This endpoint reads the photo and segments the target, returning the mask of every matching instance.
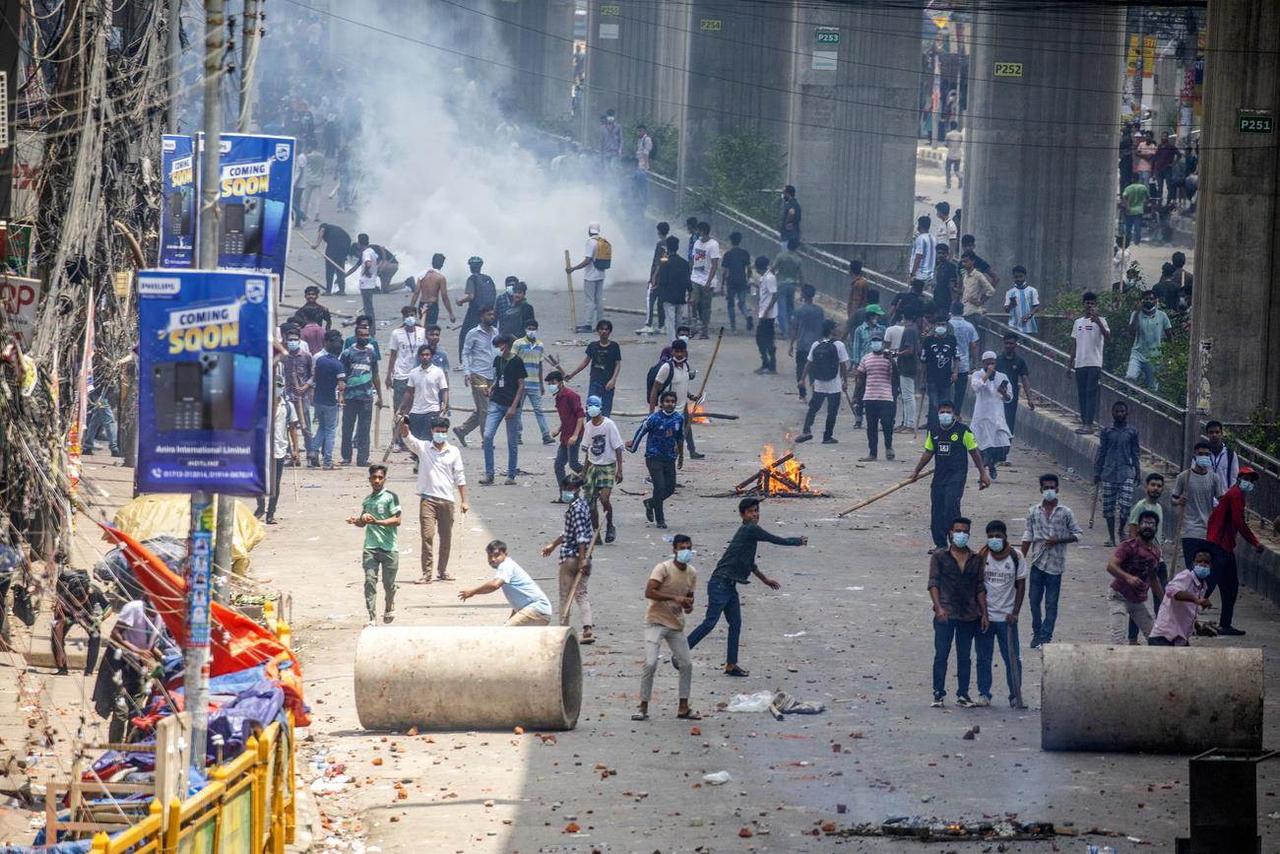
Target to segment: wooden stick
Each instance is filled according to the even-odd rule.
[[[892,486],[873,496],[859,502],[846,510],[839,513],[837,516],[842,518],[892,493],[917,481],[932,473],[933,469],[929,468],[924,471],[917,478],[910,478]]]
[[[608,313],[618,313],[623,314],[645,316],[648,312],[639,309],[605,306],[604,311]]]
[[[576,331],[578,325],[576,311],[576,303],[574,293],[572,277],[572,272],[566,272],[567,286],[571,319],[571,329]],[[568,249],[564,250],[565,269],[568,271],[572,266],[570,253]]]
[[[695,398],[696,401],[701,401],[704,394],[722,342],[724,327],[721,326],[718,332],[712,356],[709,362],[700,387],[698,393]]]
[[[577,572],[573,581],[563,610],[561,616],[560,625],[568,625],[569,617],[578,586],[583,574],[583,567],[581,561]],[[596,545],[599,541],[599,529],[598,525],[593,533],[593,537],[584,563],[589,564]]]
[[[1099,497],[1100,486],[1095,483],[1092,498],[1090,517],[1088,523],[1088,527],[1091,531],[1094,528],[1095,520]]]
[[[735,486],[735,490],[739,490],[745,488],[765,474],[767,469],[786,463],[794,458],[794,451],[774,461],[767,467],[762,467],[755,473],[751,476]]]

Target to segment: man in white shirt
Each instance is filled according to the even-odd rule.
[[[487,562],[496,571],[492,579],[474,588],[459,592],[459,599],[465,601],[472,597],[502,590],[512,609],[504,625],[509,627],[549,625],[552,614],[549,599],[541,588],[516,561],[509,557],[506,543],[500,540],[493,540],[486,547]]]
[[[432,421],[436,416],[447,415],[449,410],[448,396],[449,392],[447,373],[433,362],[434,354],[429,344],[421,344],[417,350],[418,364],[410,371],[406,380],[406,391],[397,412],[402,416],[407,416],[410,433],[424,442],[430,439]]]
[[[698,338],[707,339],[710,321],[715,284],[720,263],[721,253],[718,241],[710,237],[711,225],[706,221],[698,223],[699,237],[694,244],[691,268],[691,278],[694,294],[694,317],[698,323]]]
[[[1005,299],[1005,309],[1009,314],[1009,327],[1024,334],[1035,336],[1038,332],[1038,322],[1035,316],[1041,305],[1038,290],[1026,282],[1026,267],[1016,264],[1012,269],[1013,287],[1008,289]]]
[[[950,190],[952,186],[952,174],[956,177],[957,187],[962,188],[963,182],[961,171],[961,166],[963,146],[963,135],[956,122],[951,122],[945,137],[946,150],[945,171],[946,189]]]
[[[599,265],[611,263],[600,257],[602,240],[599,223],[591,223],[588,227],[588,239],[583,258],[579,263],[571,267],[566,267],[566,274],[585,268],[583,288],[586,305],[586,322],[576,327],[575,332],[592,332],[603,317],[603,296],[606,268]]]
[[[360,233],[357,237],[357,244],[355,249],[359,259],[344,275],[350,275],[359,270],[358,284],[362,301],[363,313],[376,328],[374,310],[373,295],[381,289],[381,282],[378,275],[378,259],[377,254],[370,244],[368,234]]]
[[[931,221],[929,216],[922,216],[917,219],[917,234],[912,245],[912,255],[909,278],[922,280],[927,286],[931,284],[933,279],[936,260],[936,242],[931,233]]]
[[[994,646],[998,643],[1004,666],[1011,708],[1025,708],[1021,693],[1021,664],[1018,634],[1018,616],[1024,600],[1029,572],[1027,561],[1012,548],[1007,535],[1007,527],[1003,521],[993,520],[986,525],[986,543],[980,554],[985,558],[984,579],[987,601],[988,627],[976,635],[978,706],[989,706],[992,698],[992,667]]]
[[[386,386],[393,389],[392,404],[396,411],[407,412],[407,407],[403,406],[410,372],[418,365],[418,349],[425,344],[425,334],[418,325],[416,308],[412,305],[406,305],[401,307],[402,323],[401,327],[393,330],[390,336]],[[396,445],[403,451],[404,444],[395,436]]]
[[[650,160],[653,149],[653,141],[644,125],[639,125],[637,129],[636,156],[638,168],[646,172],[650,172]]]
[[[1092,433],[1097,411],[1100,382],[1105,345],[1110,333],[1106,320],[1099,313],[1096,294],[1091,291],[1083,294],[1084,315],[1074,321],[1071,333],[1076,345],[1069,361],[1069,370],[1074,371],[1076,376],[1079,410],[1082,426],[1075,431],[1081,434]]]
[[[420,496],[421,576],[420,583],[431,583],[435,539],[438,533],[440,545],[436,573],[440,581],[453,581],[447,572],[455,513],[455,488],[458,496],[458,507],[464,515],[468,512],[463,463],[460,452],[456,447],[447,443],[449,419],[437,415],[430,423],[431,441],[425,441],[413,436],[407,422],[401,422],[400,435],[412,452],[418,456],[419,464],[416,489]]]
[[[775,324],[777,317],[778,284],[774,273],[769,270],[769,259],[765,256],[758,256],[754,262],[759,281],[759,291],[757,315],[756,341],[762,362],[761,367],[754,372],[757,374],[776,374]]]
[[[616,538],[611,499],[612,488],[623,481],[623,458],[622,451],[625,446],[615,422],[603,414],[601,397],[593,395],[587,398],[586,407],[587,420],[583,426],[581,443],[586,455],[587,468],[584,478],[583,494],[591,504],[592,526],[598,529],[598,515],[595,506],[597,499],[605,512],[606,524],[605,543],[613,543]]]
[[[950,217],[951,208],[948,202],[942,201],[934,205],[937,218],[932,227],[932,235],[936,245],[946,244],[954,255],[958,248],[959,235],[956,225]]]

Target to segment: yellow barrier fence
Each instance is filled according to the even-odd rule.
[[[210,770],[208,785],[181,803],[176,797],[166,806],[153,800],[148,817],[112,838],[102,831],[94,837],[90,854],[274,854],[283,854],[286,844],[293,842],[296,824],[295,747],[292,716],[285,727],[275,721],[256,738],[251,737],[239,757]]]

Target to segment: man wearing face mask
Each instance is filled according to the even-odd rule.
[[[600,526],[595,507],[597,499],[604,509],[606,522],[604,542],[611,543],[616,540],[616,530],[613,523],[612,488],[623,481],[623,462],[622,451],[625,446],[615,422],[605,415],[600,397],[592,395],[587,398],[586,407],[587,420],[583,427],[582,441],[586,448],[586,470],[583,491],[591,505],[593,526]]]
[[[1143,291],[1140,309],[1131,314],[1129,330],[1134,337],[1126,377],[1130,381],[1140,380],[1144,387],[1154,392],[1158,390],[1154,361],[1158,358],[1163,343],[1171,337],[1171,323],[1166,313],[1157,307],[1157,296],[1153,290]]]
[[[987,523],[985,544],[979,553],[984,561],[984,583],[986,594],[988,626],[976,636],[978,706],[989,706],[992,698],[992,667],[994,646],[998,644],[1005,670],[1010,708],[1025,708],[1021,693],[1021,667],[1018,618],[1024,599],[1028,573],[1026,562],[1011,545],[1007,535],[1007,527],[1001,519]]]
[[[972,425],[983,459],[992,480],[997,478],[997,464],[1006,460],[1011,442],[1011,433],[1005,419],[1005,405],[1013,400],[1012,384],[1007,376],[996,369],[997,358],[994,351],[985,351],[982,356],[982,366],[970,376],[970,386],[974,393],[974,407]]]
[[[1123,534],[1122,518],[1126,508],[1130,507],[1135,486],[1141,476],[1139,435],[1135,428],[1127,424],[1128,405],[1122,401],[1117,401],[1112,406],[1113,425],[1102,430],[1094,464],[1094,483],[1100,485],[1104,519],[1106,520],[1108,533],[1107,547],[1115,547],[1117,533]]]
[[[931,485],[931,533],[936,551],[946,549],[952,520],[958,517],[966,482],[968,460],[972,461],[979,473],[979,489],[986,489],[990,484],[975,437],[968,427],[957,419],[953,404],[949,401],[942,401],[938,406],[938,424],[929,428],[924,445],[924,450],[912,473],[911,480],[917,480],[925,467],[931,460],[935,462]]]
[[[285,339],[287,352],[283,367],[286,397],[300,421],[309,468],[319,467],[318,453],[312,427],[311,406],[314,387],[314,360],[312,354],[308,352],[296,326],[291,324],[286,326]]]
[[[1208,597],[1207,581],[1212,571],[1212,559],[1209,550],[1201,549],[1194,554],[1188,568],[1178,573],[1164,589],[1164,598],[1148,638],[1148,644],[1154,646],[1188,646],[1195,631],[1195,622],[1200,610],[1211,608],[1212,604]]]
[[[533,306],[527,301],[527,283],[519,281],[513,281],[509,278],[504,294],[499,297],[499,305],[497,312],[499,331],[516,339],[522,336],[530,322],[537,323]],[[506,300],[505,307],[501,305],[504,296]]]
[[[555,616],[557,624],[564,624],[564,617],[571,590],[583,627],[579,642],[583,644],[594,644],[592,610],[588,595],[588,585],[591,569],[591,546],[597,536],[589,501],[582,495],[583,478],[574,472],[565,476],[561,482],[561,502],[569,505],[563,516],[563,532],[541,550],[541,554],[546,558],[558,549],[558,598],[559,606]],[[574,588],[575,577],[579,581]]]
[[[1032,617],[1032,649],[1052,640],[1057,617],[1062,576],[1065,570],[1066,545],[1079,540],[1082,532],[1071,510],[1058,500],[1059,477],[1055,474],[1047,472],[1039,478],[1042,500],[1029,508],[1021,541],[1021,553],[1029,565],[1029,604]]]
[[[464,351],[468,334],[479,324],[484,307],[495,307],[497,297],[496,286],[492,278],[481,272],[484,261],[478,256],[473,256],[467,261],[470,273],[464,286],[464,295],[457,300],[457,305],[467,307],[459,332],[459,360],[465,365]]]
[[[927,422],[930,429],[938,427],[938,409],[942,401],[950,401],[952,390],[958,375],[958,342],[951,327],[947,322],[946,311],[941,311],[934,314],[934,324],[928,327],[920,348],[919,360],[925,365],[924,381],[929,403]]]
[[[339,357],[346,375],[343,389],[341,455],[343,465],[350,465],[354,446],[357,466],[369,465],[370,432],[374,405],[383,406],[382,394],[378,373],[378,358],[371,342],[369,327],[357,325],[354,344],[346,348]]]
[[[1125,541],[1117,548],[1106,569],[1113,579],[1110,586],[1110,597],[1112,620],[1111,642],[1115,644],[1125,644],[1129,621],[1136,623],[1144,636],[1150,636],[1154,620],[1148,600],[1150,593],[1154,593],[1157,599],[1163,599],[1164,594],[1157,571],[1160,560],[1160,550],[1155,541],[1159,516],[1149,509],[1139,514],[1137,538]]]
[[[856,366],[857,378],[857,388],[854,397],[862,402],[866,423],[866,432],[868,443],[868,455],[859,461],[876,461],[878,453],[878,431],[883,433],[886,460],[894,460],[893,437],[896,410],[895,393],[896,367],[882,337],[876,334],[870,342],[869,351]]]
[[[433,566],[440,581],[454,580],[447,572],[456,507],[465,515],[470,508],[467,502],[465,473],[460,450],[447,443],[449,420],[437,414],[430,422],[430,441],[422,440],[412,433],[407,423],[401,422],[400,435],[419,460],[416,490],[420,497],[419,515],[421,546],[421,583],[431,583],[433,579]],[[433,549],[438,535],[440,551]]]
[[[417,355],[418,365],[409,372],[406,391],[397,414],[406,417],[410,433],[421,440],[428,440],[431,436],[431,424],[437,417],[448,413],[448,375],[432,362],[433,354],[429,344],[423,344],[418,348]],[[397,435],[402,432],[397,427]]]
[[[1258,475],[1250,466],[1240,466],[1238,482],[1225,492],[1211,514],[1208,523],[1207,537],[1213,559],[1213,573],[1210,578],[1206,596],[1210,596],[1215,588],[1221,588],[1221,612],[1218,635],[1243,636],[1244,632],[1233,625],[1234,610],[1239,588],[1238,571],[1235,555],[1236,537],[1242,537],[1261,555],[1265,549],[1248,525],[1245,511],[1246,497],[1256,489]]]
[[[648,604],[645,616],[645,642],[646,660],[642,675],[639,710],[632,717],[633,722],[649,720],[648,710],[661,644],[665,641],[670,649],[673,663],[679,673],[679,683],[677,719],[701,720],[701,716],[689,708],[692,673],[689,645],[684,634],[685,615],[693,611],[697,572],[690,563],[695,556],[691,537],[678,533],[672,540],[673,559],[656,564],[646,583],[645,594]]]
[[[481,307],[479,314],[479,325],[468,333],[463,347],[461,368],[465,371],[464,382],[471,390],[473,398],[473,412],[464,422],[453,430],[461,446],[466,447],[466,436],[473,430],[483,425],[488,408],[490,391],[494,378],[493,367],[496,350],[493,342],[498,333],[494,325],[494,308],[490,305]]]
[[[957,515],[949,524],[947,546],[934,551],[931,558],[928,577],[928,591],[933,604],[934,652],[932,675],[933,698],[931,706],[937,708],[944,706],[946,672],[953,642],[956,650],[957,676],[956,704],[964,709],[978,705],[969,696],[971,669],[971,653],[975,637],[989,628],[983,557],[969,549],[970,520]]]
[[[523,336],[516,339],[513,344],[513,350],[524,363],[526,370],[525,399],[530,405],[541,433],[541,440],[544,445],[551,445],[554,441],[549,430],[545,415],[542,410],[544,345],[539,338],[539,325],[536,319],[529,319],[523,330]],[[518,422],[521,435],[524,404],[522,400]]]
[[[409,383],[410,372],[419,365],[419,348],[425,344],[425,336],[418,324],[417,311],[413,305],[406,305],[401,308],[402,321],[400,328],[394,329],[390,337],[386,385],[393,390],[392,405],[398,412],[406,412],[405,399]],[[404,443],[394,434],[393,439],[401,450],[405,448]],[[393,434],[398,432],[393,429]]]
[[[579,452],[583,425],[585,421],[585,412],[580,396],[566,384],[562,371],[554,370],[546,375],[547,392],[552,395],[560,423],[552,437],[559,437],[554,467],[557,486],[566,481],[566,464],[576,474],[581,473],[582,467],[579,461]],[[557,490],[557,499],[552,503],[565,503],[561,493]]]
[[[1172,497],[1173,504],[1181,510],[1183,516],[1180,545],[1183,551],[1185,566],[1191,566],[1195,553],[1201,550],[1209,551],[1207,536],[1208,520],[1222,493],[1218,480],[1211,469],[1210,444],[1202,440],[1195,443],[1191,467],[1177,476]]]
[[[316,429],[315,453],[323,462],[325,470],[333,470],[333,453],[338,426],[342,394],[341,387],[346,377],[345,368],[339,357],[343,350],[342,335],[338,330],[329,330],[324,336],[324,351],[314,362],[314,394]]]
[[[524,362],[512,352],[512,337],[500,333],[492,342],[499,352],[493,361],[493,384],[491,388],[482,436],[485,473],[479,484],[486,485],[494,483],[495,465],[494,440],[500,424],[505,423],[508,452],[507,476],[504,485],[515,485],[518,471],[518,421],[527,376]]]
[[[652,497],[643,501],[647,519],[661,529],[666,529],[664,503],[675,491],[676,468],[683,466],[683,439],[684,413],[676,411],[677,393],[667,389],[659,395],[660,407],[644,420],[627,446],[627,450],[633,453],[638,449],[641,438],[647,436],[645,448],[645,460],[653,488]]]

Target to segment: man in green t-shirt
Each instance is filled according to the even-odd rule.
[[[782,338],[789,338],[791,319],[795,311],[795,289],[804,281],[799,253],[800,240],[796,237],[791,237],[786,243],[786,248],[779,252],[775,258],[771,269],[778,281],[777,314],[775,329]]]
[[[394,601],[398,568],[397,529],[401,522],[401,506],[397,494],[385,488],[387,468],[380,464],[369,465],[369,481],[372,493],[363,500],[361,514],[347,518],[348,523],[365,529],[362,563],[364,572],[364,593],[369,626],[376,624],[376,598],[378,577],[380,571],[385,595],[384,624],[394,621]]]
[[[1122,203],[1124,213],[1126,246],[1141,243],[1142,222],[1146,204],[1150,196],[1150,191],[1147,185],[1139,180],[1134,180],[1121,191]]]

